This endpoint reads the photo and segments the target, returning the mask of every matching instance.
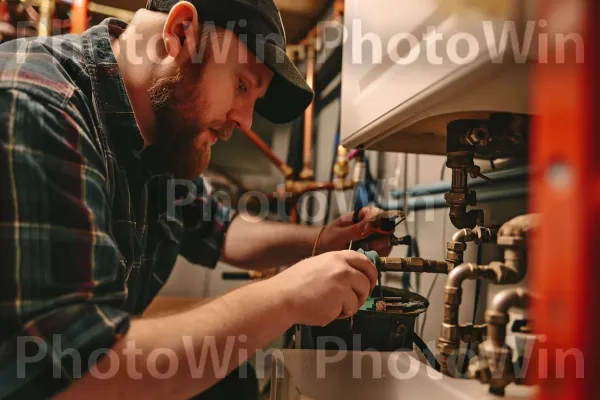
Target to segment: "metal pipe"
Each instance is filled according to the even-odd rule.
[[[525,289],[519,288],[505,290],[497,294],[493,299],[491,307],[486,312],[486,321],[488,324],[488,336],[497,347],[501,347],[505,344],[506,326],[509,320],[508,315],[508,310],[513,307],[525,309],[530,301],[529,293]]]
[[[381,196],[376,197],[376,205],[383,210],[388,210],[409,209],[414,212],[424,210],[428,211],[431,210],[448,207],[443,194],[430,194],[421,192],[408,200],[408,205],[406,208],[402,200],[383,200]],[[510,183],[505,185],[495,185],[480,191],[477,194],[479,202],[498,201],[527,196],[528,190],[526,185],[516,187]]]
[[[303,180],[312,180],[314,177],[314,172],[312,166],[312,151],[313,131],[314,109],[314,99],[304,112],[304,138],[303,161],[303,169],[300,173],[299,177]],[[307,46],[307,83],[311,90],[314,86],[316,55],[316,45],[312,43]]]
[[[525,183],[529,173],[527,167],[518,167],[508,169],[490,172],[485,174],[497,184],[500,182],[521,180]],[[431,184],[420,185],[409,189],[407,191],[409,197],[429,195],[443,194],[451,189],[451,181],[447,180]],[[480,177],[469,179],[467,186],[471,188],[483,186],[489,186],[489,182]],[[400,199],[404,197],[404,192],[401,190],[395,190],[389,193],[392,198]]]
[[[448,368],[448,359],[460,345],[459,308],[461,303],[462,283],[467,279],[475,279],[481,277],[487,278],[498,284],[511,284],[519,282],[526,275],[526,257],[524,253],[526,242],[526,234],[538,225],[538,216],[534,214],[528,214],[511,219],[502,226],[495,236],[491,231],[484,234],[481,227],[475,227],[469,235],[469,230],[464,229],[457,232],[452,238],[462,239],[472,236],[473,232],[478,233],[476,237],[492,238],[497,235],[497,243],[505,248],[503,262],[492,262],[488,265],[480,265],[469,263],[459,265],[449,272],[445,290],[445,312],[438,344],[438,348],[440,352],[440,362],[444,373],[450,375]],[[498,299],[497,307],[504,307],[506,300]],[[504,339],[498,331],[494,331],[497,341]],[[452,243],[462,243],[458,241],[448,243],[449,251]]]
[[[460,205],[450,205],[450,210],[449,217],[452,224],[456,227],[469,227],[477,225],[483,223],[483,210],[477,209],[466,211],[466,206]]]
[[[444,274],[448,273],[449,264],[446,261],[429,260],[418,257],[380,257],[378,263],[378,268],[384,272],[416,272],[439,273]]]
[[[275,155],[273,151],[267,146],[257,134],[250,129],[238,127],[252,142],[265,156],[270,159],[283,174],[286,179],[290,179],[293,173],[293,169]]]
[[[448,275],[446,287],[456,288],[460,289],[463,282],[468,279],[476,279],[481,271],[480,266],[474,263],[465,263],[453,269]]]
[[[511,307],[526,308],[531,301],[532,297],[526,289],[520,288],[514,288],[505,290],[497,294],[492,301],[492,306],[485,312],[485,319],[487,323],[487,333],[488,337],[479,347],[479,356],[474,360],[469,369],[470,376],[484,383],[490,383],[489,392],[498,395],[504,395],[505,387],[514,382],[518,384],[522,382],[521,378],[517,381],[512,361],[512,348],[505,343],[506,331],[509,320],[508,312]]]
[[[457,242],[465,242],[472,241],[473,239],[473,232],[472,230],[468,228],[463,228],[465,229],[461,229],[453,234],[451,240]]]
[[[40,18],[38,24],[38,36],[51,36],[53,31],[53,26],[55,10],[55,0],[42,0],[39,4],[39,12]]]
[[[525,252],[527,233],[536,228],[539,223],[539,216],[536,214],[526,214],[512,219],[505,223],[498,232],[497,237],[497,243],[505,248],[503,262],[491,262],[488,267],[496,272],[496,283],[507,284],[512,284],[520,282],[525,276],[527,271],[527,258]]]
[[[467,247],[466,242],[475,242],[476,244],[493,242],[496,241],[497,235],[496,231],[482,226],[475,226],[473,229],[465,228],[458,231],[453,234],[451,241],[447,243],[447,249],[446,260],[450,265],[451,269],[463,263],[463,254]]]
[[[70,33],[75,34],[80,34],[84,32],[87,28],[88,10],[88,0],[73,0],[71,8],[71,28]]]
[[[453,375],[448,366],[449,358],[459,348],[460,342],[459,309],[461,303],[462,289],[461,287],[463,282],[468,279],[476,279],[480,277],[495,277],[494,272],[484,265],[478,265],[474,263],[465,263],[456,267],[449,272],[447,282],[445,288],[444,317],[437,346],[440,353],[440,362],[442,372],[447,375]]]

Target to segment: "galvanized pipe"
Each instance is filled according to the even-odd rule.
[[[523,379],[517,379],[512,361],[512,348],[506,344],[506,331],[509,320],[508,312],[511,307],[526,308],[530,302],[532,297],[526,289],[520,288],[503,290],[494,297],[491,308],[486,311],[485,317],[487,324],[487,333],[488,337],[479,347],[479,355],[470,368],[470,375],[481,382],[490,385],[489,392],[500,396],[504,395],[505,387],[514,382],[518,384],[522,383]]]
[[[498,347],[505,346],[506,326],[509,320],[508,311],[511,307],[526,309],[530,301],[530,295],[526,289],[518,288],[504,290],[494,297],[491,307],[486,312],[485,318],[488,325],[488,338]]]

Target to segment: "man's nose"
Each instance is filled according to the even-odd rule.
[[[230,120],[242,130],[246,131],[250,130],[253,122],[253,115],[254,107],[247,104],[245,104],[231,111]]]

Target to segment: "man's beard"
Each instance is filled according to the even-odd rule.
[[[205,111],[201,109],[193,109],[193,105],[197,104],[197,97],[203,88],[191,83],[200,79],[201,72],[197,66],[188,65],[170,76],[157,79],[148,91],[155,118],[155,131],[153,143],[143,151],[143,160],[154,173],[170,173],[176,178],[193,180],[198,178],[209,165],[211,153],[211,147],[208,140],[199,140],[199,135],[208,128],[199,124],[197,116]]]

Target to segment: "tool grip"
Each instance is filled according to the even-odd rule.
[[[252,277],[250,273],[246,272],[223,272],[221,276],[223,280],[248,280],[252,279]]]

